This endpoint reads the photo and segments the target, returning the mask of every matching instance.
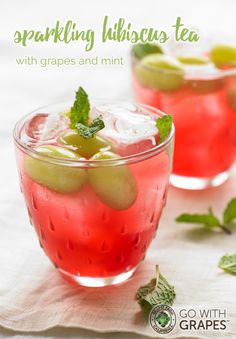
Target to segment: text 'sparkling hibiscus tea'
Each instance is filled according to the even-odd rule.
[[[188,46],[188,54],[181,50],[174,53],[176,57],[163,53],[159,46],[151,45],[136,45],[133,49],[132,61],[133,71],[133,83],[135,96],[138,101],[158,108],[173,116],[176,129],[175,148],[173,170],[171,181],[174,186],[190,189],[201,189],[210,186],[216,186],[224,182],[229,177],[229,171],[235,160],[236,140],[236,48],[224,45],[216,45],[209,52],[196,56],[194,47]]]
[[[69,279],[86,286],[101,286],[118,283],[130,277],[144,257],[151,240],[154,236],[163,207],[165,203],[172,162],[173,127],[170,117],[151,107],[124,103],[99,103],[90,108],[86,93],[80,88],[77,94],[75,103],[70,110],[70,104],[56,104],[39,109],[22,119],[15,128],[15,138],[17,157],[21,186],[25,199],[30,219],[37,233],[41,246],[46,254],[64,276]]]

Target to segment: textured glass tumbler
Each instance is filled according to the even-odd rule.
[[[235,161],[236,151],[236,68],[223,70],[219,69],[217,73],[212,74],[207,67],[200,72],[191,71],[191,74],[183,74],[178,71],[154,68],[143,64],[132,55],[133,87],[135,98],[138,102],[156,107],[173,116],[176,131],[175,142],[175,148],[173,164],[173,173],[170,180],[173,185],[180,188],[189,189],[203,189],[213,186],[217,186],[226,181],[229,176],[231,168]]]
[[[144,257],[152,239],[155,235],[161,213],[165,204],[172,164],[174,129],[173,125],[169,137],[162,143],[140,153],[114,159],[95,161],[62,159],[37,153],[33,148],[26,145],[22,139],[25,128],[34,129],[33,120],[38,111],[35,111],[18,122],[14,131],[17,161],[21,187],[25,200],[30,220],[37,234],[41,246],[47,256],[64,277],[84,286],[102,286],[116,284],[126,280],[133,274]],[[40,166],[50,166],[60,175],[73,180],[79,171],[83,171],[89,175],[102,173],[101,178],[106,186],[109,178],[128,170],[137,193],[136,199],[130,207],[121,209],[112,208],[101,201],[89,184],[85,184],[79,192],[65,193],[55,191],[37,182],[29,176],[26,170],[26,163],[36,158]],[[50,114],[56,111],[63,112],[70,107],[66,104],[58,104],[45,107],[40,110]],[[145,106],[145,111],[156,116],[162,116],[163,113],[151,107]],[[122,199],[127,199],[123,195]]]

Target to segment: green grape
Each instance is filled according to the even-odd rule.
[[[203,56],[180,56],[176,58],[183,64],[190,65],[204,65],[210,62],[210,61],[207,57]]]
[[[236,111],[236,84],[234,84],[228,91],[227,97],[228,101],[229,104],[231,108],[235,111]]]
[[[213,47],[210,53],[210,56],[213,63],[218,67],[220,67],[226,65],[236,66],[236,48],[235,46],[225,45],[220,44]]]
[[[151,54],[146,56],[134,66],[134,71],[137,78],[143,86],[151,88],[158,89],[162,91],[174,91],[180,88],[184,81],[184,69],[182,64],[176,59],[166,55],[162,54]]]
[[[24,163],[26,173],[36,182],[49,188],[57,192],[64,193],[71,193],[79,191],[86,181],[87,175],[85,170],[80,168],[62,166],[62,165],[51,163],[43,159],[43,155],[51,157],[58,157],[66,159],[71,159],[78,160],[82,157],[72,151],[58,146],[48,145],[36,147],[36,151],[42,155],[42,157],[35,158],[26,154],[25,158]]]
[[[137,188],[135,179],[132,173],[128,167],[124,165],[114,165],[116,166],[97,167],[93,169],[88,169],[88,176],[90,184],[94,191],[103,202],[110,207],[116,210],[121,210],[128,209],[135,201],[137,197]],[[93,156],[90,160],[99,160],[116,159],[120,157],[112,152],[100,152]]]
[[[60,137],[58,141],[62,144],[67,144],[65,145],[73,146],[80,155],[86,158],[89,158],[100,151],[100,150],[104,149],[108,150],[111,149],[111,144],[107,141],[104,139],[100,137],[95,135],[93,138],[87,139],[80,135],[77,131],[72,130],[66,132]]]

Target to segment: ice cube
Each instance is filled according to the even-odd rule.
[[[63,113],[59,113],[61,114],[52,114],[48,115],[42,127],[39,139],[41,141],[46,141],[56,139],[60,133],[64,131],[68,126],[68,120],[67,116]]]
[[[48,114],[44,113],[39,113],[30,120],[26,125],[25,130],[26,136],[27,136],[31,139],[36,141],[39,140],[42,128],[43,124],[44,125],[47,118]]]
[[[34,145],[34,146],[43,144],[46,142],[51,141],[49,142],[55,141],[59,134],[63,131],[68,127],[68,118],[63,114],[58,114],[38,113],[31,119],[27,123],[25,127],[24,133],[21,137],[24,142],[28,145]]]
[[[111,104],[98,105],[94,108],[92,110],[91,114],[93,118],[102,115],[105,125],[105,129],[101,130],[100,134],[105,137],[109,138],[115,141],[116,143],[129,145],[130,144],[134,144],[144,140],[150,140],[155,146],[155,137],[158,131],[155,125],[155,120],[153,116],[140,110],[134,105],[126,103],[120,104],[115,103]]]
[[[204,75],[208,75],[206,76],[212,75],[210,76],[215,76],[219,75],[219,69],[215,67],[216,66],[212,63],[210,62],[206,64],[190,65],[185,64],[184,67],[184,69],[186,73],[186,78],[190,78],[199,76]]]

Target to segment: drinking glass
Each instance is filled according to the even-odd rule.
[[[236,147],[236,68],[219,69],[213,73],[211,68],[205,66],[197,70],[197,66],[190,71],[184,74],[178,70],[160,69],[143,64],[132,54],[133,87],[135,98],[138,102],[156,107],[173,116],[176,131],[175,142],[175,148],[173,164],[173,172],[170,181],[176,187],[187,189],[204,189],[211,186],[217,186],[223,183],[229,176],[231,168],[235,161]]]
[[[122,146],[119,158],[111,159],[105,157],[101,160],[95,160],[63,158],[37,152],[38,136],[43,128],[45,117],[48,121],[60,112],[67,112],[71,104],[63,103],[44,107],[33,112],[20,120],[15,126],[14,135],[16,153],[21,189],[25,199],[30,221],[36,232],[40,245],[45,253],[60,273],[69,280],[85,286],[102,286],[120,283],[131,277],[144,258],[151,241],[155,234],[162,211],[165,204],[172,164],[172,156],[174,133],[173,124],[169,137],[163,142],[152,147],[153,140],[142,140],[126,147]],[[156,117],[161,117],[164,113],[152,107],[131,104],[135,108],[155,121]],[[49,129],[49,135],[44,136],[44,143],[52,145],[58,145],[57,125]],[[82,188],[79,181],[83,179],[84,183]]]

